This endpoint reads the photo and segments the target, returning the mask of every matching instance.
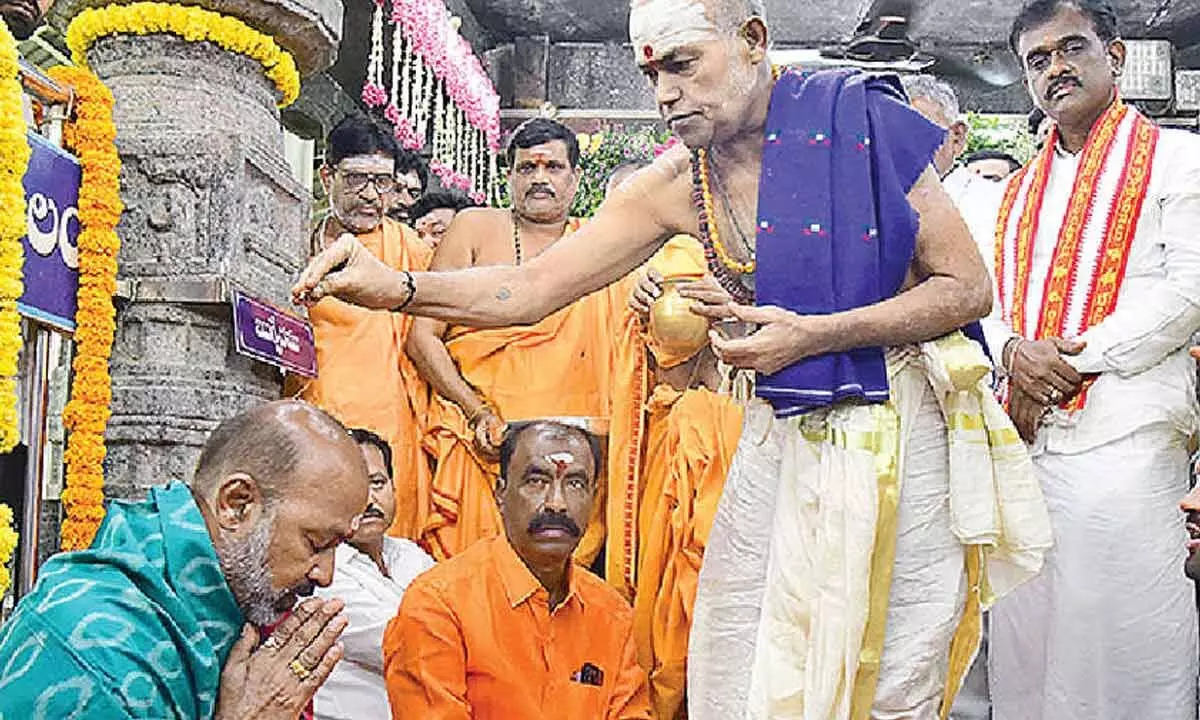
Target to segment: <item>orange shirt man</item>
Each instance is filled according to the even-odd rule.
[[[423,317],[416,320],[406,350],[437,394],[431,403],[424,445],[435,465],[428,517],[421,540],[439,561],[462,551],[478,539],[496,535],[501,527],[492,491],[497,476],[496,447],[506,421],[568,416],[608,419],[610,403],[611,362],[616,328],[629,291],[618,284],[587,296],[531,326],[479,329],[453,326]],[[514,133],[509,149],[512,210],[480,208],[460,211],[439,246],[431,266],[435,270],[523,264],[580,225],[568,213],[578,185],[579,150],[573,132],[560,124],[542,117],[526,123]],[[603,546],[603,513],[593,520],[576,556],[588,565]]]
[[[319,377],[311,381],[293,377],[289,379],[289,395],[297,395],[329,412],[348,426],[368,428],[383,437],[391,447],[395,462],[396,514],[389,534],[416,538],[425,519],[431,472],[421,446],[421,433],[428,404],[429,390],[402,349],[413,321],[409,315],[360,308],[334,299],[324,299],[308,311],[314,328]],[[330,243],[343,233],[352,233],[368,250],[393,269],[426,270],[433,252],[409,228],[384,217],[383,198],[395,185],[395,142],[389,135],[362,118],[351,116],[334,128],[328,139],[327,165],[321,169],[321,177],[330,198],[331,213],[316,235],[317,243]]]
[[[385,677],[394,720],[417,718],[425,720],[541,720],[545,718],[600,720],[647,720],[651,717],[645,675],[636,660],[631,610],[617,592],[571,561],[595,502],[600,449],[594,438],[578,428],[553,422],[515,423],[500,447],[502,478],[495,489],[506,535],[485,539],[415,579],[384,636]]]

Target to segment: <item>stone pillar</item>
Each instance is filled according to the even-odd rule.
[[[140,497],[150,485],[189,478],[204,439],[219,421],[258,402],[279,397],[281,380],[278,370],[235,354],[228,293],[232,286],[286,307],[288,288],[308,255],[307,225],[311,191],[294,180],[285,159],[276,90],[257,62],[207,43],[190,43],[170,34],[112,37],[98,39],[89,53],[89,64],[114,93],[118,148],[123,163],[121,182],[126,211],[117,232],[121,235],[117,328],[111,365],[113,398],[106,465],[107,493],[110,497]],[[335,56],[344,11],[340,0],[193,0],[188,3],[238,17],[291,50],[302,73],[327,68]],[[64,14],[71,16],[91,3],[87,0],[73,0]]]

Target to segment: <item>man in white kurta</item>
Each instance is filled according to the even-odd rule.
[[[1088,719],[1191,720],[1196,717],[1197,629],[1194,590],[1181,571],[1187,534],[1176,504],[1187,488],[1187,440],[1196,428],[1195,368],[1185,346],[1200,324],[1200,138],[1185,132],[1158,128],[1121,102],[1103,81],[1105,67],[1119,67],[1125,57],[1119,40],[1103,38],[1106,22],[1065,5],[1056,16],[1022,34],[1019,44],[1033,94],[1059,124],[1043,152],[1010,181],[996,227],[996,248],[984,257],[992,262],[999,296],[993,313],[985,324],[988,341],[1014,376],[1007,392],[1017,424],[1030,395],[1047,408],[1039,423],[1023,427],[1051,514],[1055,544],[1042,574],[998,603],[992,613],[991,684],[996,720]],[[1057,342],[1058,337],[1086,344],[1060,353],[1085,381],[1075,397],[1026,378],[1012,364],[1039,340]],[[1063,98],[1083,97],[1099,88],[1101,115],[1079,132],[1079,117]],[[1048,51],[1078,37],[1100,45],[1101,53],[1092,59],[1086,46]],[[1040,81],[1040,76],[1077,77],[1071,86]]]
[[[389,444],[370,431],[351,429],[351,434],[362,448],[371,481],[370,503],[355,534],[335,550],[335,573],[331,585],[316,592],[323,597],[340,599],[345,603],[344,615],[350,622],[340,638],[344,648],[344,656],[314,697],[313,708],[317,720],[336,720],[387,719],[391,714],[383,673],[383,633],[389,621],[395,616],[406,588],[420,574],[434,565],[433,559],[412,541],[385,535],[395,516],[392,457]]]

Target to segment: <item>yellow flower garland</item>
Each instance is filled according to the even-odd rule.
[[[11,577],[8,569],[8,565],[19,540],[19,535],[12,529],[13,519],[13,513],[10,507],[0,502],[0,597],[1,599],[11,585]]]
[[[298,97],[300,90],[300,77],[292,55],[278,46],[274,39],[250,27],[240,20],[197,7],[154,2],[139,2],[126,5],[113,5],[85,10],[75,17],[68,27],[66,39],[75,64],[87,66],[86,53],[94,41],[102,37],[117,34],[145,34],[171,33],[191,42],[211,42],[231,52],[245,55],[261,63],[268,78],[274,82],[281,94],[280,107],[287,107]]]
[[[26,233],[26,204],[22,180],[28,164],[30,150],[26,137],[16,42],[6,26],[0,23],[0,453],[11,451],[19,439],[17,388],[18,360],[22,345],[21,323],[16,304],[23,292],[23,248],[21,239]]]
[[[113,95],[93,73],[82,67],[57,67],[50,70],[52,78],[75,89],[75,114],[64,127],[64,144],[76,153],[83,169],[78,205],[81,232],[78,238],[79,261],[79,283],[76,318],[74,372],[70,399],[63,413],[64,426],[70,431],[64,457],[66,468],[66,488],[61,496],[66,514],[61,530],[62,550],[88,548],[104,517],[103,472],[105,430],[110,416],[111,386],[108,366],[115,329],[115,312],[112,300],[116,287],[117,257],[121,242],[115,230],[123,211],[119,179],[121,164],[115,145],[116,130],[112,120]]]

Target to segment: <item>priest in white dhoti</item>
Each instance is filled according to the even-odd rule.
[[[1195,368],[1185,349],[1200,320],[1200,137],[1160,127],[1121,100],[1115,86],[1126,56],[1107,2],[1038,0],[1025,6],[1014,23],[1012,37],[1031,95],[1056,124],[1042,153],[1009,181],[995,227],[993,268],[998,294],[993,314],[984,325],[991,347],[1001,355],[1009,412],[1028,443],[1051,514],[1055,544],[1041,576],[998,603],[992,614],[991,685],[996,720],[1175,720],[1196,719],[1197,619],[1193,586],[1182,574],[1187,534],[1176,504],[1188,488],[1187,440],[1197,427]]]
[[[683,142],[627,181],[582,230],[521,266],[452,273],[394,273],[347,238],[314,259],[292,292],[309,303],[326,295],[467,324],[504,325],[533,322],[573,299],[618,279],[648,258],[667,236],[687,234],[702,240],[709,270],[724,290],[719,300],[699,287],[679,293],[702,304],[692,310],[721,322],[709,340],[719,358],[753,381],[739,443],[714,520],[701,571],[688,651],[688,717],[694,720],[903,718],[925,720],[945,715],[979,639],[979,607],[1038,571],[1050,542],[1049,518],[1024,447],[985,380],[989,367],[980,346],[953,329],[985,313],[989,290],[984,266],[929,166],[944,134],[907,107],[896,79],[840,70],[809,74],[770,66],[767,32],[758,0],[632,0],[629,30],[638,64],[655,87],[663,117]]]

